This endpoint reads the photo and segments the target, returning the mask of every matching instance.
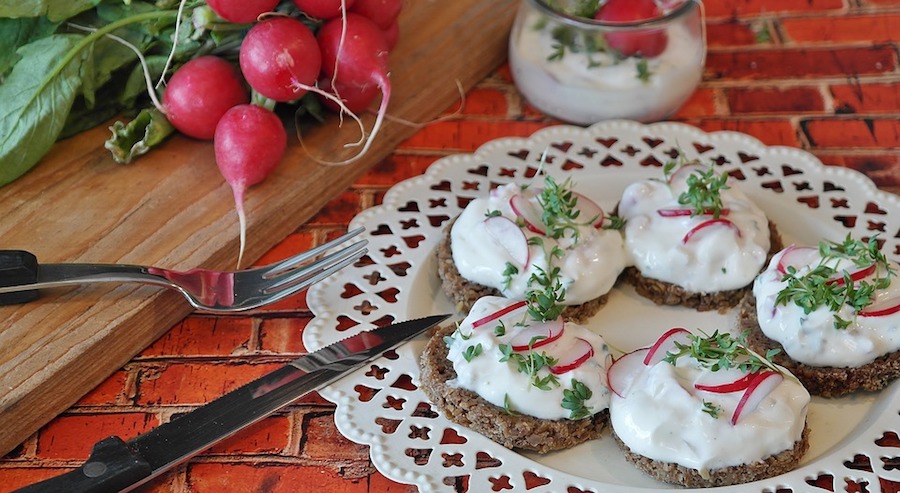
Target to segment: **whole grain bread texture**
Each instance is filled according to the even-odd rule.
[[[786,354],[782,345],[766,336],[759,327],[756,310],[756,300],[751,291],[744,297],[739,307],[739,329],[746,332],[746,343],[749,348],[760,354],[764,354],[771,349],[780,349],[780,352],[772,357],[773,362],[786,368],[798,378],[810,394],[828,398],[841,396],[860,391],[879,391],[900,376],[900,351],[886,354],[863,366],[850,368],[812,366],[796,361]]]
[[[475,301],[484,296],[503,296],[500,290],[470,281],[462,276],[458,270],[453,259],[452,250],[452,244],[450,232],[455,219],[445,227],[443,236],[436,249],[438,275],[441,280],[442,289],[448,298],[454,302],[456,309],[462,313],[468,313]],[[596,298],[577,305],[569,305],[562,312],[562,318],[578,323],[584,323],[599,311],[607,303],[608,293],[604,293]]]
[[[750,291],[752,283],[742,288],[730,290],[706,293],[688,291],[682,287],[671,283],[646,277],[634,266],[628,266],[623,273],[623,280],[634,287],[637,293],[659,305],[674,305],[692,308],[698,311],[711,311],[715,310],[723,312],[735,307],[740,303],[746,293]],[[783,241],[774,223],[769,221],[768,226],[770,234],[770,248],[764,267],[776,253],[783,249]]]
[[[623,451],[625,459],[653,478],[660,481],[692,488],[719,487],[746,483],[776,476],[790,471],[796,468],[800,460],[809,448],[809,426],[805,425],[800,439],[794,442],[793,447],[752,463],[703,471],[687,467],[674,463],[655,460],[633,452],[614,432],[613,436]]]
[[[509,449],[521,449],[544,453],[569,448],[591,439],[599,438],[608,424],[608,410],[604,410],[588,418],[577,420],[547,420],[519,414],[510,414],[504,409],[490,403],[475,393],[452,385],[456,372],[447,357],[448,350],[443,338],[453,333],[455,326],[451,325],[436,330],[430,338],[420,358],[420,387],[437,408],[451,421],[481,434]]]

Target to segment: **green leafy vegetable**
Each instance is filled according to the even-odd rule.
[[[689,334],[690,344],[675,342],[676,350],[666,354],[664,361],[674,365],[678,359],[685,356],[694,358],[704,367],[708,368],[712,371],[723,369],[737,368],[746,373],[756,372],[764,368],[779,372],[778,368],[771,362],[771,358],[781,350],[770,350],[764,358],[748,349],[744,343],[745,334],[735,337],[728,333],[722,333],[716,331],[710,335],[703,334],[701,335]]]
[[[104,144],[105,148],[109,150],[117,163],[128,164],[135,158],[148,152],[151,148],[160,143],[173,132],[174,128],[164,116],[156,108],[141,111],[138,116],[126,124],[119,121],[114,122],[110,129],[113,135]]]
[[[591,416],[590,407],[585,405],[585,401],[588,401],[592,396],[592,391],[584,383],[572,378],[571,383],[572,389],[567,389],[563,390],[563,398],[561,406],[570,411],[569,419],[576,420],[586,418]]]

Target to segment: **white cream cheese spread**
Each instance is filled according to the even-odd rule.
[[[585,418],[608,408],[609,391],[605,382],[608,348],[602,337],[582,326],[559,319],[548,323],[537,322],[528,315],[525,304],[501,297],[488,296],[478,300],[453,334],[447,338],[448,356],[458,376],[447,384],[472,391],[491,403],[512,412],[549,420]]]
[[[472,200],[456,220],[450,232],[453,261],[460,274],[469,281],[500,290],[504,296],[515,299],[525,299],[528,292],[535,287],[534,278],[559,269],[556,276],[565,292],[564,306],[580,304],[603,295],[611,289],[627,262],[622,235],[617,229],[603,229],[604,219],[598,206],[584,196],[575,195],[578,199],[576,206],[581,212],[577,220],[556,239],[552,233],[552,227],[542,223],[545,209],[541,206],[541,190],[516,184],[508,184],[495,188],[489,196]]]
[[[839,367],[857,367],[870,363],[880,356],[897,351],[900,347],[900,284],[894,277],[898,269],[897,263],[885,259],[883,263],[858,265],[852,259],[830,256],[824,259],[819,248],[789,246],[774,256],[768,267],[754,282],[753,291],[756,299],[758,323],[763,333],[783,346],[786,354],[796,361],[812,366]],[[780,304],[777,296],[786,290],[795,289],[798,296],[803,296],[802,287],[791,288],[786,277],[787,265],[794,267],[796,278],[807,278],[806,286],[815,281],[815,269],[819,266],[826,266],[836,272],[821,288],[846,293],[843,272],[850,276],[853,289],[858,291],[863,283],[875,287],[879,278],[892,280],[889,285],[876,288],[871,302],[857,308],[844,301],[836,308],[826,303],[806,309],[791,298]],[[888,277],[888,268],[895,273]]]
[[[703,472],[730,466],[749,464],[789,449],[802,437],[810,398],[803,386],[785,369],[776,366],[780,373],[764,368],[755,373],[743,371],[735,367],[713,371],[695,357],[688,355],[677,358],[674,363],[657,358],[649,364],[642,364],[646,349],[622,357],[639,359],[631,364],[626,360],[616,360],[610,370],[610,385],[618,394],[611,395],[610,410],[611,424],[616,434],[633,452],[654,460],[674,463]],[[751,384],[752,379],[764,377],[763,383]],[[622,374],[616,374],[618,364],[623,364]],[[756,394],[745,398],[748,392]]]
[[[624,232],[627,250],[633,263],[643,276],[677,285],[690,292],[707,293],[737,289],[749,285],[764,266],[770,246],[770,235],[766,215],[738,188],[729,182],[728,188],[719,191],[722,207],[718,217],[707,210],[697,215],[689,206],[679,202],[679,197],[688,190],[687,179],[710,168],[698,165],[686,165],[665,179],[649,179],[636,182],[626,187],[618,207],[618,213],[626,222]]]

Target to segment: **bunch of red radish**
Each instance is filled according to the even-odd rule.
[[[363,147],[356,156],[336,164],[346,164],[365,154],[384,117],[390,97],[390,84],[387,73],[388,56],[398,37],[397,18],[402,7],[402,0],[291,0],[309,18],[306,23],[297,18],[273,12],[280,0],[207,0],[208,6],[224,20],[239,24],[252,23],[241,44],[237,66],[222,58],[205,56],[193,59],[177,69],[168,82],[162,101],[163,110],[171,124],[183,134],[199,139],[213,140],[217,164],[224,178],[233,190],[236,210],[240,221],[240,265],[245,243],[246,220],[243,206],[246,189],[264,180],[281,161],[287,146],[287,135],[282,121],[271,109],[275,104],[295,102],[311,91],[318,94],[329,108],[350,113],[354,118],[371,105],[380,92],[381,100],[376,119]],[[267,101],[267,107],[250,103],[252,92],[257,94],[251,99]],[[315,34],[309,25],[317,26]]]

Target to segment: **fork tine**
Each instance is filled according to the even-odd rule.
[[[309,250],[283,260],[270,266],[264,273],[263,277],[267,279],[274,277],[297,266],[306,261],[311,259],[335,246],[344,242],[358,235],[366,229],[361,227],[350,231],[342,236]]]
[[[263,290],[264,293],[273,294],[273,298],[277,300],[301,290],[327,277],[357,260],[368,251],[364,246],[366,242],[359,242],[347,248],[329,256],[314,264],[283,275],[274,283]]]

